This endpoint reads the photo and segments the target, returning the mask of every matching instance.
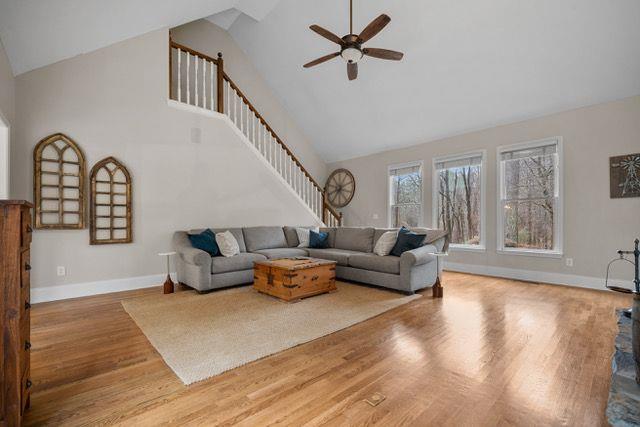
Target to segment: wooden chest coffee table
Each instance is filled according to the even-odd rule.
[[[254,262],[254,288],[261,292],[281,299],[285,301],[296,301],[308,297],[337,290],[335,282],[335,275],[336,261],[302,257],[286,258]]]

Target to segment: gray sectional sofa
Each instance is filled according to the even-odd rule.
[[[211,228],[215,233],[229,230],[239,242],[240,254],[230,257],[212,257],[206,252],[192,247],[188,237],[188,233],[199,233],[204,230],[177,231],[173,237],[173,246],[178,255],[176,259],[178,281],[200,292],[242,284],[253,283],[253,265],[254,261],[286,257],[307,256],[337,261],[336,277],[343,280],[360,282],[397,290],[409,294],[434,284],[437,276],[436,259],[431,253],[443,250],[446,244],[445,238],[438,239],[432,243],[404,253],[400,257],[392,256],[379,256],[372,252],[375,244],[383,233],[392,229],[346,227],[319,229],[329,233],[329,249],[298,248],[299,241],[294,227],[271,227],[219,228]]]

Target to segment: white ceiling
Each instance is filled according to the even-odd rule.
[[[402,50],[406,55],[401,63],[367,58],[361,62],[359,79],[350,83],[346,76],[346,67],[340,58],[305,71],[301,64],[336,50],[336,46],[307,29],[310,24],[318,24],[342,36],[348,32],[348,0],[281,0],[272,12],[259,23],[241,15],[230,28],[231,34],[252,59],[296,121],[313,141],[325,160],[334,161],[433,140],[444,137],[634,95],[640,94],[640,1],[636,0],[395,0],[355,0],[355,32],[359,32],[366,24],[382,12],[389,14],[393,21],[367,46]]]
[[[59,61],[83,53],[92,51],[157,29],[176,26],[233,8],[253,19],[262,19],[280,0],[77,0],[0,0],[0,36],[12,66],[15,75]]]

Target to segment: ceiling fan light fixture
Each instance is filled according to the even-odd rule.
[[[341,57],[348,63],[356,63],[360,61],[363,57],[363,54],[361,50],[354,47],[349,47],[344,49],[343,49],[341,53]]]

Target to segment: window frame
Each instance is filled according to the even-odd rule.
[[[421,160],[417,161],[413,161],[402,163],[388,165],[387,170],[387,224],[389,228],[399,228],[392,224],[393,215],[392,214],[392,207],[393,207],[391,195],[392,181],[391,171],[397,169],[412,167],[419,167],[420,177],[420,191],[421,199],[419,205],[420,210],[418,223],[418,227],[422,226],[424,222],[424,162]]]
[[[480,198],[480,243],[476,245],[449,243],[449,250],[457,251],[486,252],[486,195],[487,191],[486,180],[486,165],[487,151],[483,149],[456,154],[436,157],[432,158],[432,224],[433,228],[438,228],[438,184],[439,180],[438,171],[436,164],[442,162],[459,160],[481,156],[480,188],[481,193]]]
[[[564,165],[563,142],[561,136],[555,136],[531,141],[501,146],[497,147],[496,166],[496,179],[497,189],[496,193],[497,223],[496,235],[497,243],[497,253],[501,254],[540,257],[559,258],[563,258],[564,229],[563,225],[564,221]],[[503,207],[504,201],[502,197],[503,173],[501,155],[506,152],[536,148],[551,145],[556,144],[557,162],[557,170],[555,174],[555,184],[557,187],[557,193],[556,210],[554,214],[554,249],[549,250],[541,249],[509,248],[504,246],[504,211]]]

